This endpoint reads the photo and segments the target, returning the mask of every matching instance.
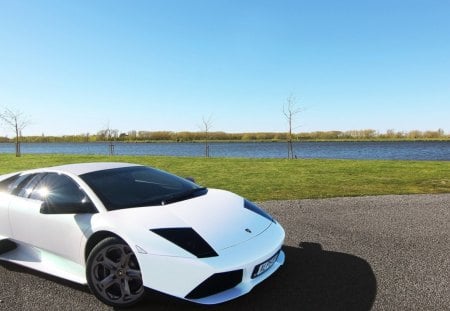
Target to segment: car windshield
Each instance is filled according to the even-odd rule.
[[[159,205],[163,205],[187,199],[205,194],[207,190],[188,180],[159,170],[143,166],[128,167],[104,170],[84,174],[80,176],[92,189],[103,203],[108,210],[112,210],[137,207]]]

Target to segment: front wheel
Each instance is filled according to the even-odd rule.
[[[120,239],[115,237],[110,237],[101,241],[96,245],[88,256],[86,274],[89,287],[95,296],[104,303],[114,307],[126,307],[134,304],[141,300],[144,294],[144,288],[140,268],[136,256],[128,245]]]

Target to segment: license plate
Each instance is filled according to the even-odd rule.
[[[277,253],[267,260],[260,264],[255,267],[252,274],[252,278],[255,278],[262,274],[271,268],[276,261],[280,252],[279,250]]]

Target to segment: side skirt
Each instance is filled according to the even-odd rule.
[[[73,262],[49,252],[27,245],[17,244],[9,240],[0,240],[0,260],[14,263],[32,269],[71,281],[80,284],[86,285],[87,283],[85,273],[85,268],[81,265]],[[3,243],[5,244],[4,248],[7,249],[7,245],[9,245],[9,251],[5,252],[1,252]],[[11,249],[11,242],[15,247]]]

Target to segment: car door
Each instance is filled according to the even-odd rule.
[[[0,192],[0,240],[11,236],[11,230],[9,220],[8,210],[9,206],[10,196],[9,194],[4,192]]]
[[[10,224],[9,213],[9,206],[12,198],[14,198],[15,193],[21,184],[25,183],[34,176],[30,174],[21,175],[17,174],[5,179],[0,182],[0,239],[4,238],[8,238],[12,237],[12,232]]]
[[[7,192],[4,192],[0,191],[0,240],[4,238],[7,238],[11,236],[11,231],[9,219],[9,204],[11,197]]]
[[[9,215],[13,238],[78,263],[83,264],[82,250],[80,250],[81,242],[90,227],[90,219],[96,211],[87,195],[72,178],[64,174],[50,173],[42,173],[30,180],[17,194],[10,202]]]

